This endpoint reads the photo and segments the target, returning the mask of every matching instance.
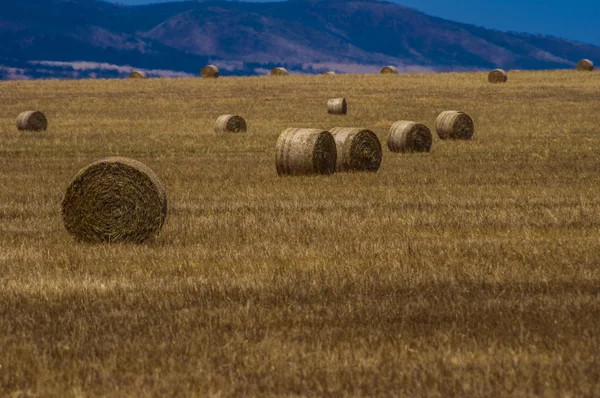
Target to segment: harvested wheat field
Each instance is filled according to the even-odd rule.
[[[521,72],[511,76],[509,85],[489,85],[485,73],[380,76],[307,76],[198,79],[119,80],[0,82],[0,396],[462,396],[600,396],[600,73],[556,72]],[[159,235],[144,244],[86,244],[72,237],[63,226],[61,204],[72,177],[83,167],[106,156],[122,156],[140,161],[159,176],[168,197],[169,213]],[[430,153],[391,153],[385,145],[379,172],[279,177],[275,162],[276,141],[286,127],[327,128],[360,126],[371,130],[385,143],[392,123],[408,119],[434,130],[436,117],[447,109],[462,110],[473,118],[476,130],[472,140],[440,140],[435,133]],[[15,116],[25,109],[40,109],[52,122],[44,134],[16,130]],[[247,134],[214,134],[214,119],[228,113],[242,114],[252,128]],[[352,112],[342,120],[323,111],[324,101],[341,96],[352,102]]]

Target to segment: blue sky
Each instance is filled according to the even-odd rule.
[[[420,10],[428,14],[448,19],[506,31],[511,31],[546,34],[594,44],[600,46],[600,26],[598,22],[600,15],[600,0],[581,0],[577,1],[553,0],[505,0],[501,1],[471,0],[396,0],[394,2]],[[122,4],[143,4],[161,2],[166,0],[117,0]]]

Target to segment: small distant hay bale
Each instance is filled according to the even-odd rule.
[[[210,64],[212,65],[208,65],[203,68],[202,67],[201,74],[200,72],[202,78],[217,78],[220,76],[220,72],[218,67],[214,65]]]
[[[396,67],[392,66],[386,66],[382,68],[380,73],[383,74],[398,74],[398,71]]]
[[[458,139],[467,140],[471,139],[474,133],[474,124],[472,119],[466,113],[458,111],[444,111],[437,116],[436,123],[436,130],[439,138],[443,140],[448,139]]]
[[[235,115],[222,115],[217,118],[214,131],[217,133],[231,132],[235,133],[246,132],[247,130],[247,126],[245,121],[242,117]]]
[[[329,175],[335,172],[337,155],[336,150],[336,143],[331,133],[327,131],[317,129],[297,128],[288,128],[281,133],[277,141],[276,148],[276,167],[278,175],[307,175],[316,174]]]
[[[21,131],[47,131],[48,123],[47,119],[43,113],[39,111],[25,111],[20,114],[17,119],[17,129]]]
[[[593,71],[594,67],[594,65],[592,61],[588,59],[583,59],[579,61],[577,65],[577,70],[582,71]]]
[[[432,145],[432,135],[429,128],[427,126],[410,121],[401,120],[393,124],[390,129],[387,143],[390,151],[403,153],[414,152],[429,152]]]
[[[322,73],[324,74],[322,75],[336,75],[336,72],[334,71],[327,71]]]
[[[289,75],[289,73],[286,68],[282,67],[276,67],[271,70],[270,75],[275,76],[285,76]]]
[[[327,104],[328,112],[329,114],[338,115],[346,115],[347,113],[347,103],[345,98],[337,98],[333,99],[329,99]]]
[[[491,83],[502,83],[506,82],[508,77],[506,72],[504,70],[500,69],[495,69],[488,74],[488,81]]]
[[[165,188],[152,170],[136,160],[122,157],[108,157],[97,161],[81,169],[70,183],[62,202],[62,216],[66,230],[79,240],[87,243],[118,242],[142,243],[158,235],[164,223],[167,213],[167,204]]]
[[[330,130],[335,140],[337,153],[336,172],[359,171],[377,172],[380,166],[382,158],[382,148],[379,140],[375,133],[368,129],[336,127]]]
[[[147,77],[146,73],[143,71],[137,70],[130,73],[129,78],[134,79],[146,79]]]

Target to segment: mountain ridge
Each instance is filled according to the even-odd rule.
[[[222,0],[188,1],[132,6],[126,6],[94,0],[21,0],[0,9],[0,37],[5,45],[0,50],[0,78],[53,77],[112,77],[125,75],[123,67],[165,71],[196,75],[203,65],[210,62],[219,64],[224,75],[260,74],[276,65],[283,65],[294,71],[308,73],[329,69],[354,73],[377,71],[384,64],[394,64],[404,71],[433,71],[478,70],[499,67],[507,69],[549,69],[572,68],[580,58],[600,59],[600,47],[554,37],[493,30],[430,16],[410,8],[384,1],[352,0],[294,0],[264,3],[248,3]],[[103,69],[74,72],[65,63],[99,63],[116,66],[113,72]],[[55,62],[64,66],[41,70],[36,62]],[[7,68],[22,71],[21,77],[1,72]]]

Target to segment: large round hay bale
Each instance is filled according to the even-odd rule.
[[[130,73],[129,78],[136,79],[146,79],[147,77],[146,73],[142,71],[138,70],[137,70]]]
[[[362,171],[377,172],[380,166],[382,158],[382,148],[379,140],[375,133],[368,129],[336,127],[330,130],[335,140],[337,153],[336,171],[340,172],[345,171]]]
[[[577,65],[577,70],[582,71],[593,71],[594,67],[594,65],[592,61],[588,59],[583,59],[579,61]]]
[[[381,69],[381,74],[398,74],[398,71],[396,67],[392,66],[386,66]]]
[[[387,143],[390,151],[395,152],[407,153],[408,152],[429,152],[432,144],[432,135],[428,127],[422,124],[414,123],[416,122],[402,120],[393,124],[390,129]]]
[[[154,172],[149,168],[136,160],[120,157],[109,157],[97,161],[80,170],[69,185],[62,203],[62,213],[65,229],[80,241],[89,242],[126,242],[141,243],[156,236],[163,226],[167,212],[167,203],[165,189]]]
[[[317,129],[295,128],[288,128],[281,133],[277,141],[276,148],[276,167],[279,175],[299,175],[322,174],[328,175],[335,172],[336,155],[336,143],[331,133],[327,131]]]
[[[275,76],[285,76],[289,75],[289,73],[286,68],[282,67],[276,67],[271,70],[270,75]]]
[[[495,69],[488,74],[488,81],[491,83],[502,83],[506,82],[508,77],[506,72],[504,70],[500,69]]]
[[[214,65],[211,64],[204,67],[201,71],[201,77],[206,78],[217,78],[220,76],[220,72],[218,67]]]
[[[39,111],[25,111],[20,114],[17,119],[17,130],[34,131],[43,131],[47,130],[48,124],[47,119],[43,113]]]
[[[463,112],[457,111],[444,111],[437,116],[436,123],[436,130],[439,138],[443,140],[448,139],[460,139],[467,140],[471,139],[474,133],[474,124],[472,119],[468,115]]]
[[[238,133],[247,131],[247,126],[245,121],[242,117],[235,115],[222,115],[217,118],[215,126],[215,133],[231,132]]]
[[[327,104],[328,112],[329,114],[338,115],[346,115],[347,113],[347,103],[345,98],[337,98],[333,99],[329,99]]]

